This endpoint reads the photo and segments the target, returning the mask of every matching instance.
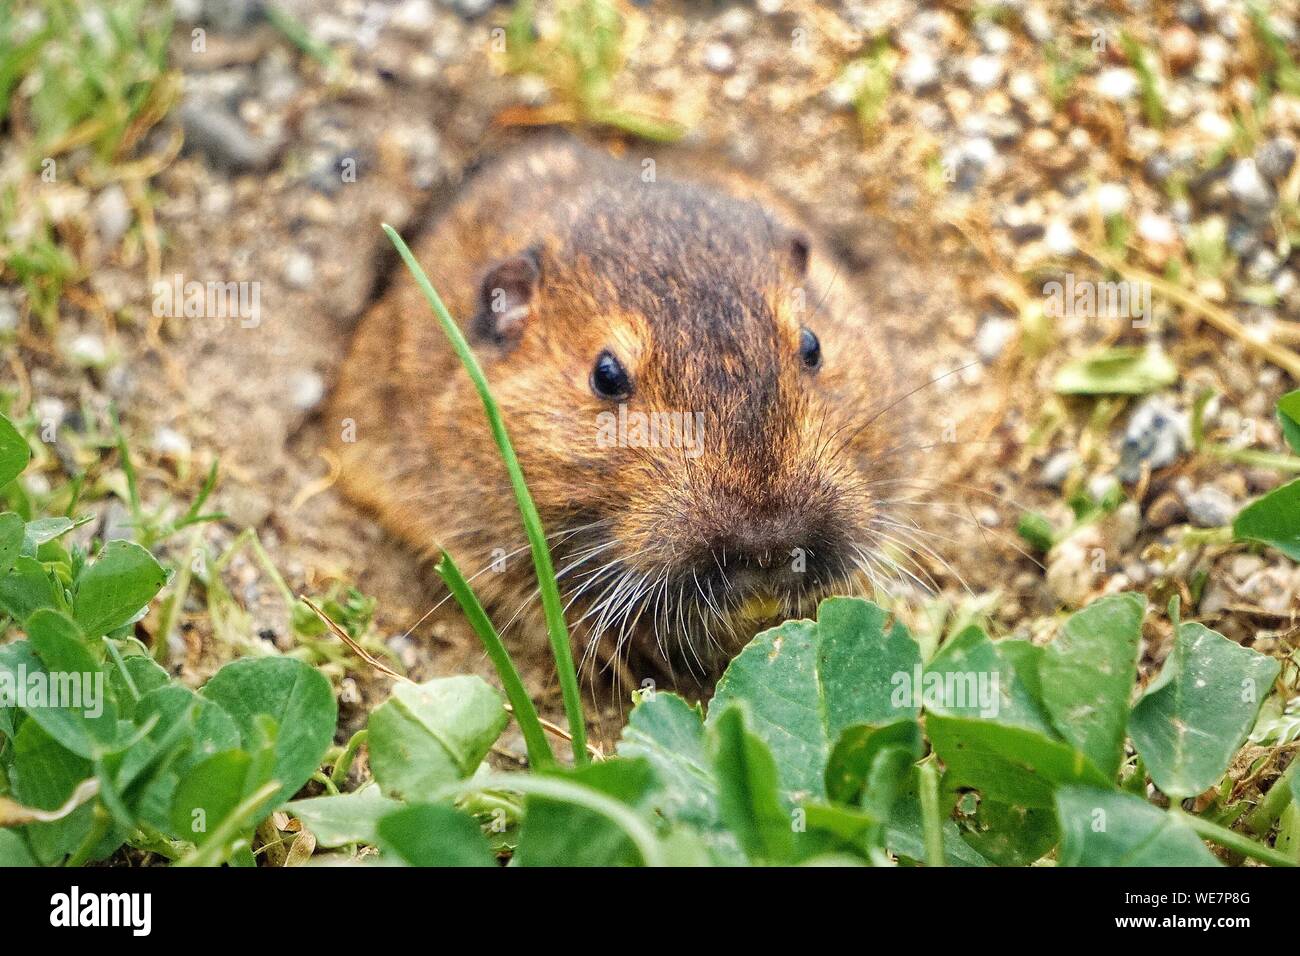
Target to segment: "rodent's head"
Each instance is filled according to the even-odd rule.
[[[882,345],[867,328],[849,328],[837,298],[826,298],[829,275],[803,235],[777,223],[760,206],[686,186],[648,186],[613,197],[590,196],[561,233],[499,262],[484,275],[472,330],[532,491],[555,546],[561,589],[584,613],[584,637],[656,642],[662,655],[715,670],[765,621],[811,612],[818,597],[852,589],[879,545],[881,502],[895,492],[896,444],[872,426],[872,416],[887,407],[894,391]]]

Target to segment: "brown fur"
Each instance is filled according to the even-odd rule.
[[[815,239],[804,276],[799,253],[800,224],[751,198],[761,194],[747,183],[721,188],[666,181],[642,182],[641,169],[567,141],[524,146],[477,176],[415,248],[417,258],[476,348],[563,571],[591,548],[602,548],[561,576],[566,595],[586,585],[569,613],[581,654],[591,641],[604,661],[622,647],[646,663],[674,661],[714,672],[758,627],[737,610],[751,592],[772,596],[785,614],[809,613],[825,592],[853,590],[859,580],[857,549],[875,548],[877,502],[897,490],[883,485],[907,468],[894,405],[899,397],[884,320],[863,309],[844,270]],[[361,323],[333,400],[333,419],[355,421],[355,441],[339,442],[344,490],[377,514],[388,528],[429,556],[447,548],[467,575],[488,567],[495,548],[508,554],[505,574],[488,570],[473,581],[502,624],[535,592],[531,564],[507,477],[472,385],[411,277],[404,271]],[[604,348],[614,352],[635,383],[627,410],[703,412],[703,453],[691,459],[680,448],[600,447],[595,439],[599,413],[619,410],[590,389],[591,367]],[[541,274],[524,324],[499,342],[475,330],[488,269],[525,252]],[[798,359],[800,325],[810,327],[821,341],[823,367],[810,373]],[[804,548],[808,571],[798,575],[785,571],[793,548]],[[890,410],[887,430],[872,419]]]

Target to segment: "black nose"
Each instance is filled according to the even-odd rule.
[[[717,533],[710,543],[711,549],[728,566],[753,569],[771,569],[796,559],[800,551],[807,552],[809,532],[807,522],[797,515],[787,514],[764,517],[750,521],[738,520],[735,525]]]
[[[811,513],[793,509],[782,509],[745,520],[741,519],[707,537],[711,562],[735,585],[757,588],[792,587],[822,574],[833,565],[837,551],[833,530]]]

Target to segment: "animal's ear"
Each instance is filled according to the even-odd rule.
[[[787,263],[797,278],[801,280],[807,276],[810,254],[810,241],[808,236],[800,231],[791,231],[786,234],[783,243],[783,250]]]
[[[477,337],[497,345],[513,344],[517,340],[533,311],[538,283],[541,275],[538,254],[533,250],[526,251],[498,262],[489,269],[480,285],[478,311],[472,323],[473,332]]]

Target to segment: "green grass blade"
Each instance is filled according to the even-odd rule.
[[[1275,867],[1290,868],[1300,866],[1297,862],[1284,854],[1254,841],[1243,835],[1205,819],[1182,811],[1175,806],[1170,810],[1184,820],[1201,839],[1209,841],[1253,859]]]
[[[336,66],[336,57],[333,50],[327,45],[315,39],[300,20],[277,4],[265,4],[264,13],[267,20],[274,26],[295,46],[322,65],[331,68]]]
[[[530,763],[537,770],[556,764],[536,710],[510,657],[508,652],[474,592],[448,553],[444,552],[436,570],[446,583],[484,646],[501,679],[526,743]]]
[[[920,797],[926,865],[932,867],[943,867],[945,863],[943,844],[942,817],[940,806],[938,776],[933,763],[926,762],[919,766]]]
[[[436,799],[444,800],[484,791],[510,791],[568,803],[597,813],[614,823],[627,835],[649,868],[667,865],[660,841],[653,829],[634,808],[598,790],[563,777],[512,773],[487,774],[487,775],[459,782],[435,794]]]
[[[383,228],[402,258],[437,317],[471,379],[483,403],[488,422],[509,474],[530,546],[535,567],[552,650],[571,736],[574,762],[580,766],[588,763],[587,740],[581,699],[568,631],[552,561],[538,512],[524,480],[523,474],[481,367],[459,328],[406,244],[391,226],[384,224]]]

